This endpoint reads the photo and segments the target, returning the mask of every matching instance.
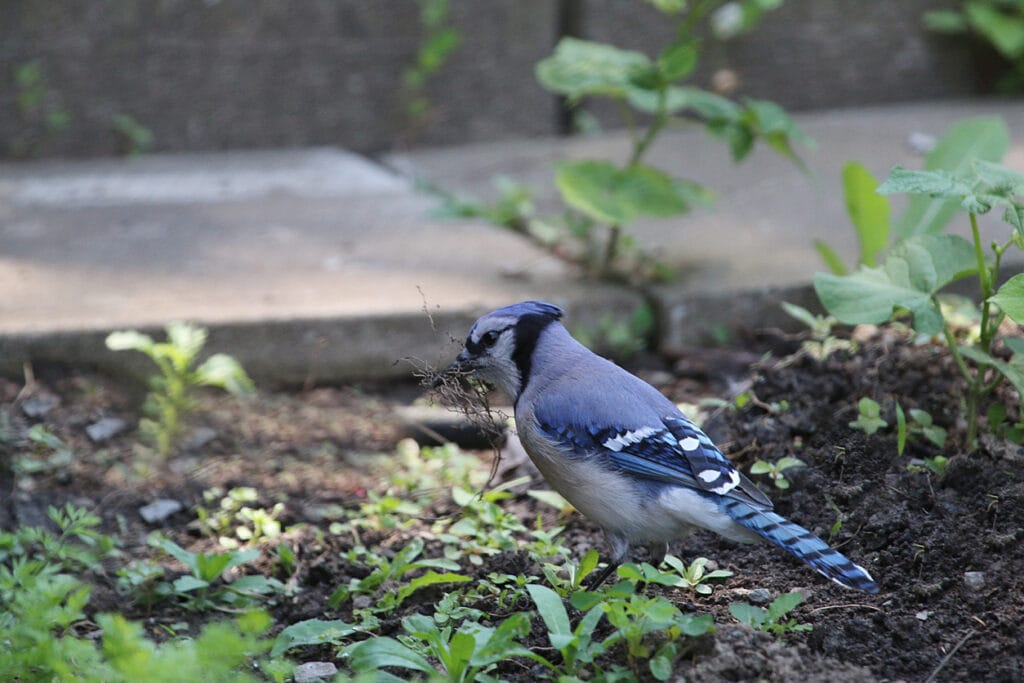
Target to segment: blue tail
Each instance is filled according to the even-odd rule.
[[[737,523],[792,554],[831,580],[845,587],[857,589],[869,593],[876,593],[880,590],[869,573],[809,531],[773,512],[737,499],[725,499],[722,503],[725,512]]]

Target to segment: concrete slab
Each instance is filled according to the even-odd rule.
[[[569,307],[574,324],[593,322],[608,310],[628,310],[639,298],[611,287],[578,282],[565,265],[515,236],[478,222],[432,219],[435,200],[414,190],[412,181],[371,162],[335,150],[313,149],[297,151],[161,156],[132,161],[64,162],[0,165],[0,363],[0,373],[17,372],[23,360],[92,363],[119,368],[126,360],[104,352],[102,338],[111,328],[153,328],[173,319],[190,319],[211,327],[211,347],[236,354],[257,376],[288,382],[408,374],[396,360],[412,355],[436,363],[445,353],[450,334],[462,336],[475,313],[515,300],[544,297]],[[852,255],[853,241],[839,189],[839,170],[846,159],[859,159],[881,177],[893,163],[917,163],[905,140],[912,131],[939,134],[959,117],[998,112],[1008,121],[1016,141],[1007,163],[1024,171],[1024,102],[933,104],[821,113],[797,118],[818,146],[805,154],[810,176],[776,156],[759,150],[745,165],[733,166],[725,150],[698,131],[673,131],[650,156],[654,164],[707,184],[719,193],[718,208],[673,220],[639,222],[634,229],[645,245],[686,268],[687,278],[659,293],[666,306],[684,305],[686,315],[668,315],[681,328],[665,331],[671,347],[694,342],[696,329],[754,314],[728,304],[730,293],[804,284],[821,265],[810,243],[819,236]],[[389,160],[454,190],[485,194],[494,175],[502,172],[538,187],[541,204],[553,200],[551,161],[568,157],[622,157],[628,141],[615,134],[596,139],[505,143],[419,153]],[[758,300],[776,301],[775,289]],[[433,328],[423,310],[436,315]]]

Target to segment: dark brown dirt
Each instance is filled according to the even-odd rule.
[[[719,409],[704,426],[745,471],[755,458],[800,457],[809,467],[790,473],[790,490],[769,490],[779,512],[827,537],[837,518],[843,522],[832,543],[872,572],[882,589],[876,597],[842,590],[775,548],[733,545],[709,534],[697,534],[678,543],[672,552],[688,560],[702,554],[735,573],[708,597],[666,592],[683,610],[714,614],[719,631],[676,666],[680,680],[705,681],[1021,681],[1024,676],[1024,450],[1002,439],[986,436],[977,452],[964,454],[960,405],[965,389],[946,351],[933,345],[915,346],[894,334],[877,334],[854,355],[839,351],[823,363],[803,354],[770,358],[742,372],[755,355],[724,350],[680,360],[674,374],[648,373],[678,402],[719,394],[736,379],[747,381],[757,398],[740,410]],[[112,572],[131,558],[155,557],[144,538],[154,529],[141,520],[136,509],[158,497],[178,498],[187,507],[157,527],[189,550],[214,550],[217,541],[199,534],[192,523],[204,489],[245,485],[259,489],[262,506],[285,502],[284,525],[304,524],[283,537],[298,555],[297,594],[268,605],[278,628],[308,618],[350,618],[351,604],[332,611],[326,601],[336,587],[369,570],[340,556],[357,542],[351,535],[332,536],[320,512],[327,503],[353,507],[379,486],[390,456],[403,431],[393,418],[393,406],[410,398],[409,387],[325,388],[293,393],[265,393],[243,404],[214,393],[202,396],[197,424],[215,429],[217,438],[198,450],[140,469],[134,429],[96,446],[84,436],[84,427],[101,416],[123,416],[133,423],[140,393],[89,373],[62,371],[25,388],[22,382],[0,379],[0,411],[7,416],[7,440],[0,439],[0,528],[43,522],[46,506],[70,501],[92,508],[104,519],[104,530],[121,538],[123,555],[85,577],[95,585],[90,611],[118,610],[144,622],[151,637],[165,637],[161,625],[185,622],[192,628],[218,615],[185,613],[175,605],[135,606],[116,592]],[[927,410],[950,434],[944,454],[951,458],[945,477],[907,470],[910,459],[934,456],[941,451],[919,438],[899,457],[893,426],[870,437],[848,426],[863,395],[876,399],[891,424],[894,404]],[[776,595],[798,589],[809,597],[793,614],[813,631],[787,634],[784,642],[735,624],[727,607],[757,587]],[[76,454],[71,466],[28,478],[14,476],[8,464],[27,450],[26,429],[40,420]],[[430,540],[430,520],[456,510],[443,494],[421,521],[407,529],[360,533],[359,542],[392,553],[416,535]],[[525,552],[509,551],[463,570],[478,577],[492,571],[540,575]],[[530,528],[539,514],[547,527],[563,522],[556,511],[522,494],[505,502]],[[603,542],[588,521],[573,515],[561,541],[577,555]],[[382,633],[395,633],[402,614],[426,609],[442,596],[440,591],[418,592],[381,626]],[[61,402],[42,418],[27,419],[20,408],[27,397],[55,395]],[[536,679],[530,667],[513,662],[500,668],[508,680]],[[298,651],[299,660],[331,658],[330,647]],[[964,572],[984,572],[984,585],[972,589],[965,583]],[[498,620],[508,611],[497,605],[475,605]],[[793,348],[776,339],[769,348]],[[530,644],[543,645],[536,628]],[[481,453],[485,469],[492,454]],[[268,560],[260,570],[275,571]],[[1006,399],[1016,415],[1016,400]]]

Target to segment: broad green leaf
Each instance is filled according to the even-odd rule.
[[[848,162],[843,169],[843,184],[846,207],[859,239],[861,252],[860,263],[872,267],[876,265],[878,254],[888,246],[890,218],[890,202],[876,192],[879,186],[878,182],[866,167],[856,162]]]
[[[690,74],[696,67],[698,59],[698,50],[695,42],[688,41],[682,43],[671,45],[660,54],[657,64],[662,77],[666,81],[672,81],[680,79]]]
[[[114,351],[127,350],[134,350],[149,353],[152,349],[154,345],[153,339],[149,336],[135,331],[117,331],[108,335],[105,341],[107,348]]]
[[[357,632],[358,628],[339,620],[331,620],[309,619],[291,625],[282,630],[275,640],[270,656],[277,657],[294,647],[328,643],[337,645],[345,638]]]
[[[768,619],[772,621],[776,621],[787,614],[800,604],[805,600],[804,595],[796,591],[779,596],[769,604],[767,612]]]
[[[757,459],[751,466],[749,471],[753,475],[765,474],[771,472],[772,468],[771,463]]]
[[[210,582],[197,578],[191,575],[183,575],[174,581],[172,585],[176,592],[183,593],[205,588],[209,586]]]
[[[883,265],[875,268],[862,267],[855,273],[844,277],[819,272],[814,279],[815,290],[826,309],[840,321],[848,324],[869,323],[877,324],[888,320],[896,308],[906,309],[913,315],[915,329],[925,334],[936,334],[942,330],[942,315],[932,295],[954,280],[972,272],[976,266],[975,257],[972,245],[961,237],[952,235],[922,235],[907,240],[895,247]]]
[[[1009,134],[1005,123],[998,116],[982,116],[962,120],[951,126],[926,158],[925,169],[930,170],[944,169],[956,176],[969,167],[973,160],[978,159],[997,162],[1002,159],[1009,147]],[[958,203],[922,197],[912,197],[905,212],[893,226],[895,234],[901,239],[920,234],[940,232],[958,210]]]
[[[1002,374],[1013,386],[1019,396],[1024,396],[1024,372],[1018,367],[991,357],[976,347],[962,346],[959,349],[962,355],[972,360],[981,366],[992,367]]]
[[[687,0],[645,0],[650,4],[662,12],[668,14],[674,14],[683,11],[687,6]]]
[[[237,360],[227,354],[214,354],[200,365],[196,370],[197,377],[200,384],[223,388],[233,395],[240,396],[251,394],[255,388],[253,383]]]
[[[1018,274],[1006,281],[989,300],[997,305],[1013,320],[1019,324],[1024,324],[1024,274]]]
[[[924,170],[918,171],[897,166],[892,169],[888,178],[877,190],[880,195],[903,193],[915,195],[926,195],[930,197],[951,200],[958,202],[971,193],[971,187],[967,182],[945,170],[928,171]]]
[[[635,88],[632,79],[639,73],[652,67],[651,61],[642,53],[620,49],[606,44],[565,37],[560,40],[553,55],[537,63],[536,76],[545,88],[571,98],[577,98],[589,95],[602,95],[624,98],[629,90]]]
[[[638,164],[622,169],[607,161],[580,160],[556,163],[556,182],[566,203],[598,221],[616,225],[624,224],[641,215],[668,216],[683,212],[687,209],[687,204],[679,188],[672,178],[663,172],[647,165]]]
[[[1024,176],[1000,164],[982,160],[976,160],[971,167],[974,175],[985,187],[987,192],[1005,197],[1024,193]]]
[[[742,623],[756,629],[763,625],[767,616],[767,612],[763,609],[746,603],[733,603],[729,605],[729,610],[733,617]]]
[[[714,622],[713,617],[709,614],[696,615],[692,614],[684,614],[681,619],[677,619],[677,625],[685,636],[695,637],[714,631]]]
[[[198,558],[197,554],[188,552],[169,539],[152,537],[148,543],[153,546],[161,549],[188,567],[193,574],[199,574]]]
[[[834,249],[822,240],[814,240],[814,246],[833,275],[847,275],[849,272],[839,255]]]
[[[394,667],[413,670],[428,674],[435,674],[435,670],[428,660],[410,648],[390,637],[374,637],[343,649],[343,655],[348,657],[348,661],[351,668],[358,673],[378,670],[385,667]]]
[[[260,551],[256,549],[248,549],[227,553],[228,557],[228,561],[223,571],[229,570],[260,558]]]

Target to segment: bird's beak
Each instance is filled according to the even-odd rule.
[[[437,375],[432,383],[432,388],[437,388],[443,383],[446,376],[453,373],[462,374],[471,370],[470,356],[466,350],[463,350],[455,360],[443,371]]]

